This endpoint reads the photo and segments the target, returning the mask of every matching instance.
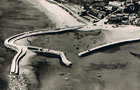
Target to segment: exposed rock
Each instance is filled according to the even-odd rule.
[[[136,57],[140,58],[140,54],[134,52],[130,52],[130,54]]]
[[[0,63],[5,61],[5,59],[1,57],[0,58]]]
[[[71,79],[69,78],[64,78],[64,80],[68,81],[69,80]]]
[[[108,64],[102,63],[95,64],[97,63],[91,63],[89,67],[91,70],[96,70],[109,69],[107,70],[112,69],[124,69],[126,66],[127,68],[128,62],[124,62],[126,63],[112,63]]]
[[[71,75],[71,73],[68,73],[68,75]]]
[[[86,71],[90,71],[89,67],[88,69],[87,67]]]
[[[0,17],[2,17],[3,12],[0,10]]]
[[[15,76],[10,76],[10,78],[9,89],[7,90],[30,90],[28,88],[30,84],[29,80],[28,80],[24,74],[16,76],[14,75]]]
[[[101,78],[102,76],[98,74],[97,73],[97,77]]]
[[[58,75],[64,75],[66,73],[61,73]]]

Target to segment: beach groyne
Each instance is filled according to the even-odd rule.
[[[66,66],[70,66],[72,64],[66,57],[64,53],[65,52],[53,50],[47,49],[43,49],[39,47],[29,46],[24,46],[15,44],[15,41],[28,37],[33,36],[45,34],[51,34],[62,33],[72,31],[80,28],[83,26],[76,26],[78,27],[73,27],[54,30],[50,30],[48,32],[48,30],[46,31],[45,29],[32,31],[21,33],[13,36],[5,40],[4,44],[6,47],[11,49],[12,50],[16,51],[17,53],[14,57],[12,61],[10,73],[18,74],[19,72],[19,63],[22,58],[26,55],[27,51],[28,50],[32,50],[38,52],[36,51],[40,52],[44,52],[57,55],[58,57],[59,55],[61,59],[61,63],[62,61]]]

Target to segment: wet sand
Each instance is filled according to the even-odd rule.
[[[138,31],[137,31],[133,33],[128,31],[128,33],[124,32],[123,34],[123,31],[119,33],[111,31],[107,31],[105,30],[100,33],[99,34],[99,30],[95,31],[88,32],[84,32],[78,31],[66,33],[51,35],[43,35],[37,36],[38,38],[33,41],[30,45],[42,47],[62,51],[66,53],[66,57],[73,63],[72,67],[67,67],[59,63],[59,59],[58,58],[46,57],[38,56],[38,58],[34,56],[32,60],[36,60],[40,62],[35,64],[36,65],[36,74],[39,81],[40,86],[40,90],[94,90],[126,90],[139,90],[139,86],[140,80],[139,76],[140,74],[139,70],[140,58],[133,55],[129,52],[133,52],[139,54],[140,47],[137,47],[140,45],[139,41],[137,42],[130,43],[114,46],[97,51],[90,55],[85,57],[78,57],[78,52],[82,51],[95,46],[98,45],[110,42],[110,41],[124,39],[128,38],[132,38],[138,36],[139,36]],[[121,37],[117,39],[117,34]],[[69,78],[69,81],[65,80],[65,78]],[[62,76],[61,73],[65,73]]]

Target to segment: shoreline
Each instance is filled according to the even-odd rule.
[[[31,76],[34,76],[34,71],[32,70],[33,68],[32,67],[29,67],[29,71],[28,70],[24,72],[27,72],[26,74],[28,73],[28,74],[33,74]],[[30,57],[30,55],[32,56],[32,55],[36,55],[33,53],[32,52],[29,52],[27,51],[27,53],[29,56],[27,56],[27,58],[26,57],[23,60],[25,59],[25,60],[30,60],[30,58],[28,58],[28,57]],[[118,28],[109,28],[109,30],[115,29],[114,30],[118,30]],[[35,77],[30,77],[33,78],[33,80],[35,80],[35,82],[38,82],[35,80]],[[22,44],[29,45],[26,43],[22,42]],[[29,33],[28,32],[26,33],[27,35],[30,34],[30,32]],[[63,26],[63,24],[61,23],[62,24],[62,27],[65,27],[65,25]],[[99,27],[97,26],[97,29],[99,29]],[[136,30],[140,28],[135,28]],[[102,27],[102,30],[104,27]],[[79,30],[82,30],[82,29],[79,29]],[[24,64],[27,64],[28,62]],[[23,63],[21,64],[21,67]],[[87,31],[87,29],[85,31]],[[107,29],[107,28],[104,28]],[[119,28],[122,29],[122,28]],[[31,40],[32,43],[32,40]],[[30,71],[32,71],[30,72]],[[59,25],[58,26],[59,26]],[[60,25],[61,26],[61,25]],[[95,28],[94,28],[95,29]],[[124,29],[124,28],[123,28]],[[127,29],[127,28],[126,28]],[[127,31],[127,30],[126,31]],[[42,32],[43,33],[43,32]],[[19,40],[19,39],[18,39]],[[24,69],[24,68],[23,68]],[[21,74],[21,73],[20,73]]]
[[[51,22],[45,14],[39,10],[34,7],[29,3],[25,0],[24,1],[14,0],[11,1],[7,0],[1,0],[0,3],[1,3],[0,8],[0,12],[2,13],[0,17],[0,23],[1,21],[0,30],[0,59],[4,61],[1,61],[0,64],[0,70],[2,73],[0,75],[0,83],[2,83],[0,89],[1,90],[5,90],[9,88],[9,89],[18,88],[18,89],[22,87],[18,87],[14,82],[13,84],[15,84],[13,87],[9,86],[8,88],[8,84],[9,84],[11,80],[9,79],[11,78],[9,74],[11,63],[14,56],[16,52],[5,47],[4,44],[4,40],[10,37],[19,33],[26,32],[30,30],[32,31],[33,30],[42,28],[46,28],[48,29],[53,27],[54,28],[55,28],[55,24]]]

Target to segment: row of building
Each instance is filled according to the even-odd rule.
[[[124,24],[129,25],[127,24],[136,25],[140,25],[139,23],[139,19],[137,18],[140,18],[140,3],[139,5],[138,0],[128,0],[124,3],[125,4],[121,6],[124,7],[117,12],[112,15],[111,14],[108,18],[108,22],[111,23]]]
[[[88,16],[88,14],[92,15],[98,18],[99,19],[101,19],[118,9],[120,9],[120,10],[112,15],[111,14],[108,18],[108,22],[113,23],[129,24],[134,24],[138,23],[139,20],[134,19],[140,17],[140,5],[138,0],[56,0],[59,1],[65,2],[65,1],[74,3],[79,4],[83,7],[83,11],[82,11],[78,13],[82,16]],[[116,3],[114,2],[119,1],[119,3]],[[132,15],[129,15],[130,14]]]
[[[123,13],[125,14],[121,14],[111,15],[108,19],[108,23],[114,24],[118,24],[129,25],[135,25],[140,26],[140,17],[136,14],[131,14]]]
[[[137,2],[139,0],[56,0],[54,1],[63,2],[71,2],[77,4],[88,4],[86,3],[91,4],[98,4],[96,5],[100,4],[99,5],[105,4],[109,4],[110,1],[124,1],[128,3]]]

